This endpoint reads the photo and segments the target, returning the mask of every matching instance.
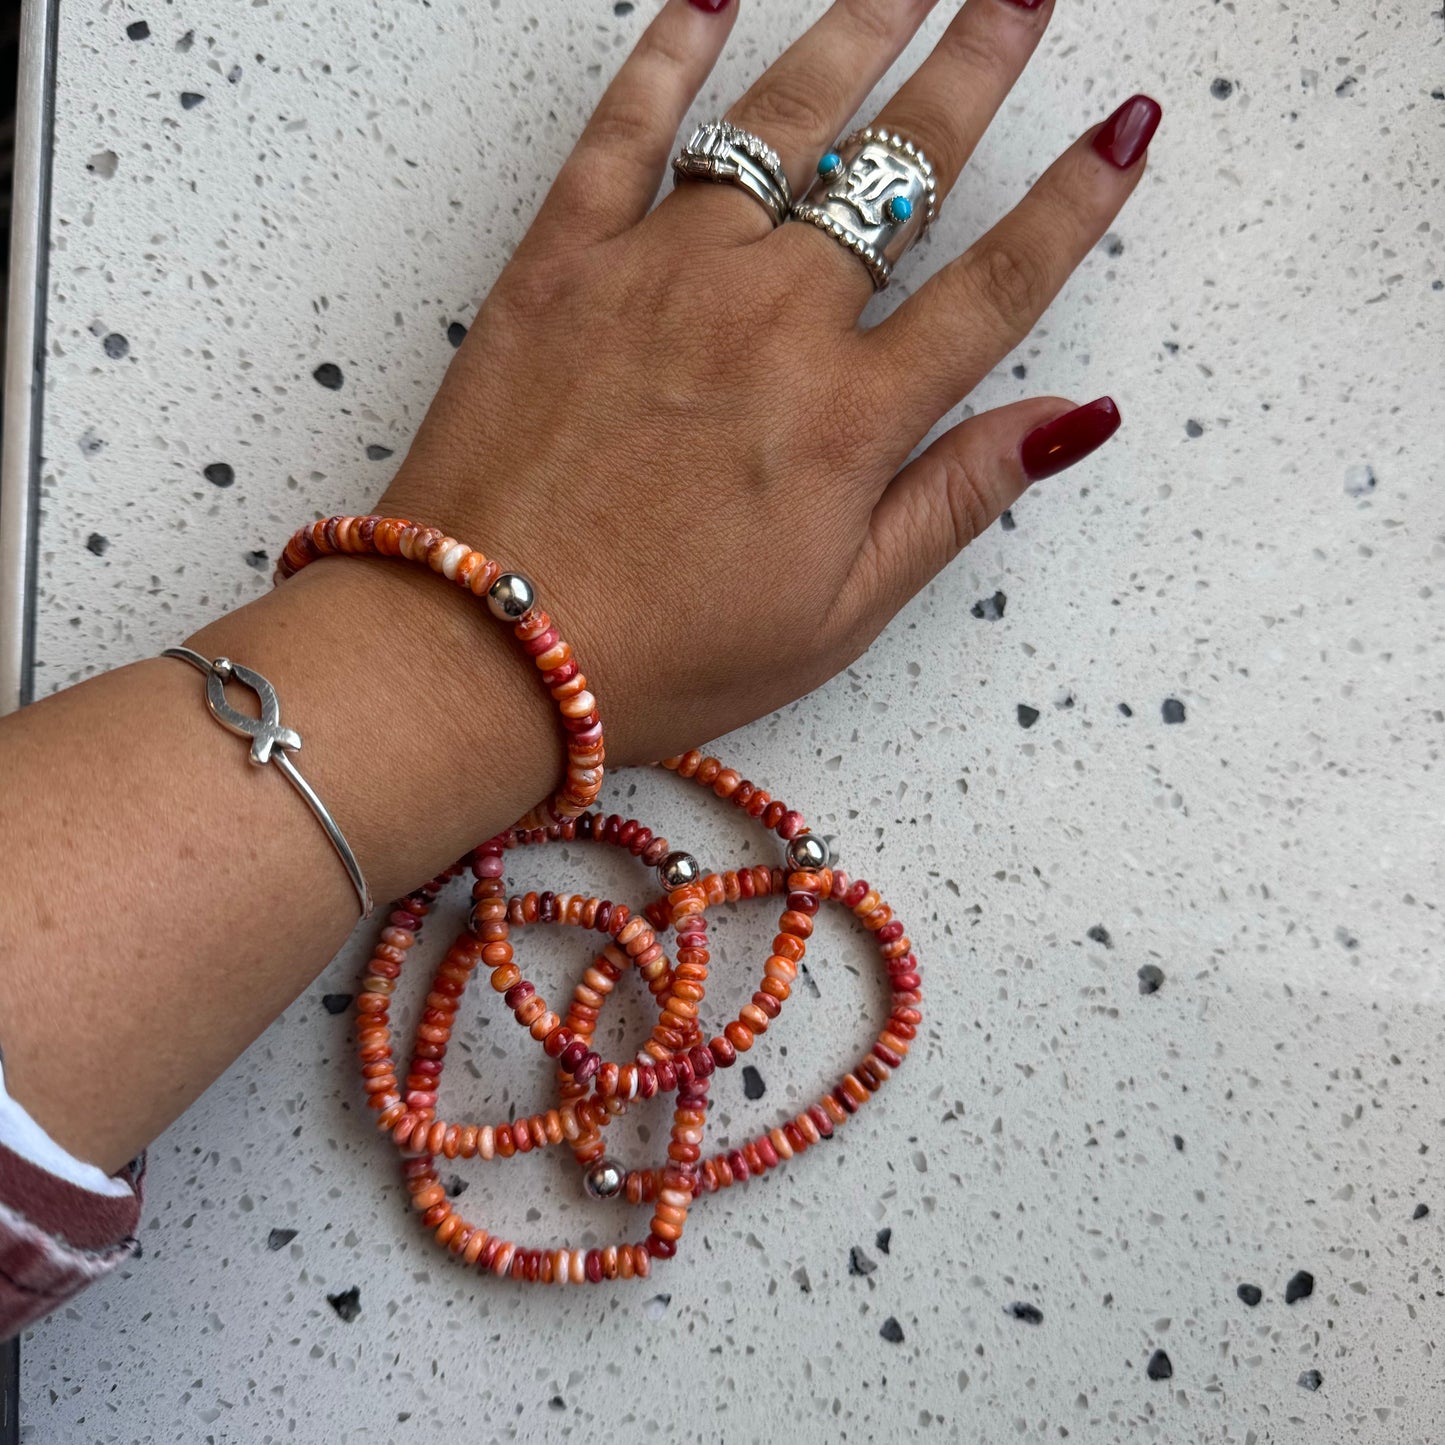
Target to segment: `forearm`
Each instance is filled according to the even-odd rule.
[[[356,924],[357,898],[321,827],[277,769],[251,766],[245,741],[217,725],[205,709],[201,674],[175,660],[157,659],[118,669],[0,722],[0,827],[8,841],[8,912],[0,922],[0,1034],[9,1091],[64,1147],[113,1171],[193,1102],[318,973]],[[294,761],[329,809],[357,856],[380,908],[522,814],[555,784],[563,762],[555,722],[532,669],[478,602],[397,563],[325,559],[259,601],[204,628],[187,643],[207,657],[225,655],[255,669],[276,685],[283,721],[304,737]]]

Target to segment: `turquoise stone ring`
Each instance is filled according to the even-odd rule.
[[[894,224],[901,225],[909,220],[913,212],[912,202],[904,195],[893,196],[886,204],[885,209],[886,218]]]

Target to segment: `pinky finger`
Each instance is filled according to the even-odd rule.
[[[857,598],[858,606],[886,619],[1025,493],[1031,483],[1062,471],[1101,447],[1119,428],[1122,418],[1112,398],[1104,397],[1077,408],[1055,397],[1020,402],[971,417],[947,431],[893,479],[874,509],[867,541],[855,570],[856,584],[868,595]]]

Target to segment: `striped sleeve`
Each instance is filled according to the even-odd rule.
[[[66,1153],[5,1090],[0,1067],[0,1339],[9,1338],[139,1252],[135,1236],[141,1208],[145,1158],[143,1154],[115,1176],[107,1176],[95,1166]]]

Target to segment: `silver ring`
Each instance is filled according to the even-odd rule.
[[[673,161],[674,184],[686,179],[697,179],[734,184],[747,191],[765,207],[776,226],[788,218],[792,203],[791,190],[777,153],[759,137],[725,120],[720,119],[700,124]]]
[[[869,127],[852,134],[820,159],[814,184],[804,198],[792,208],[791,218],[813,223],[863,260],[878,290],[888,284],[896,261],[926,230],[937,215],[937,185],[933,167],[920,148],[900,135],[881,128]]]

